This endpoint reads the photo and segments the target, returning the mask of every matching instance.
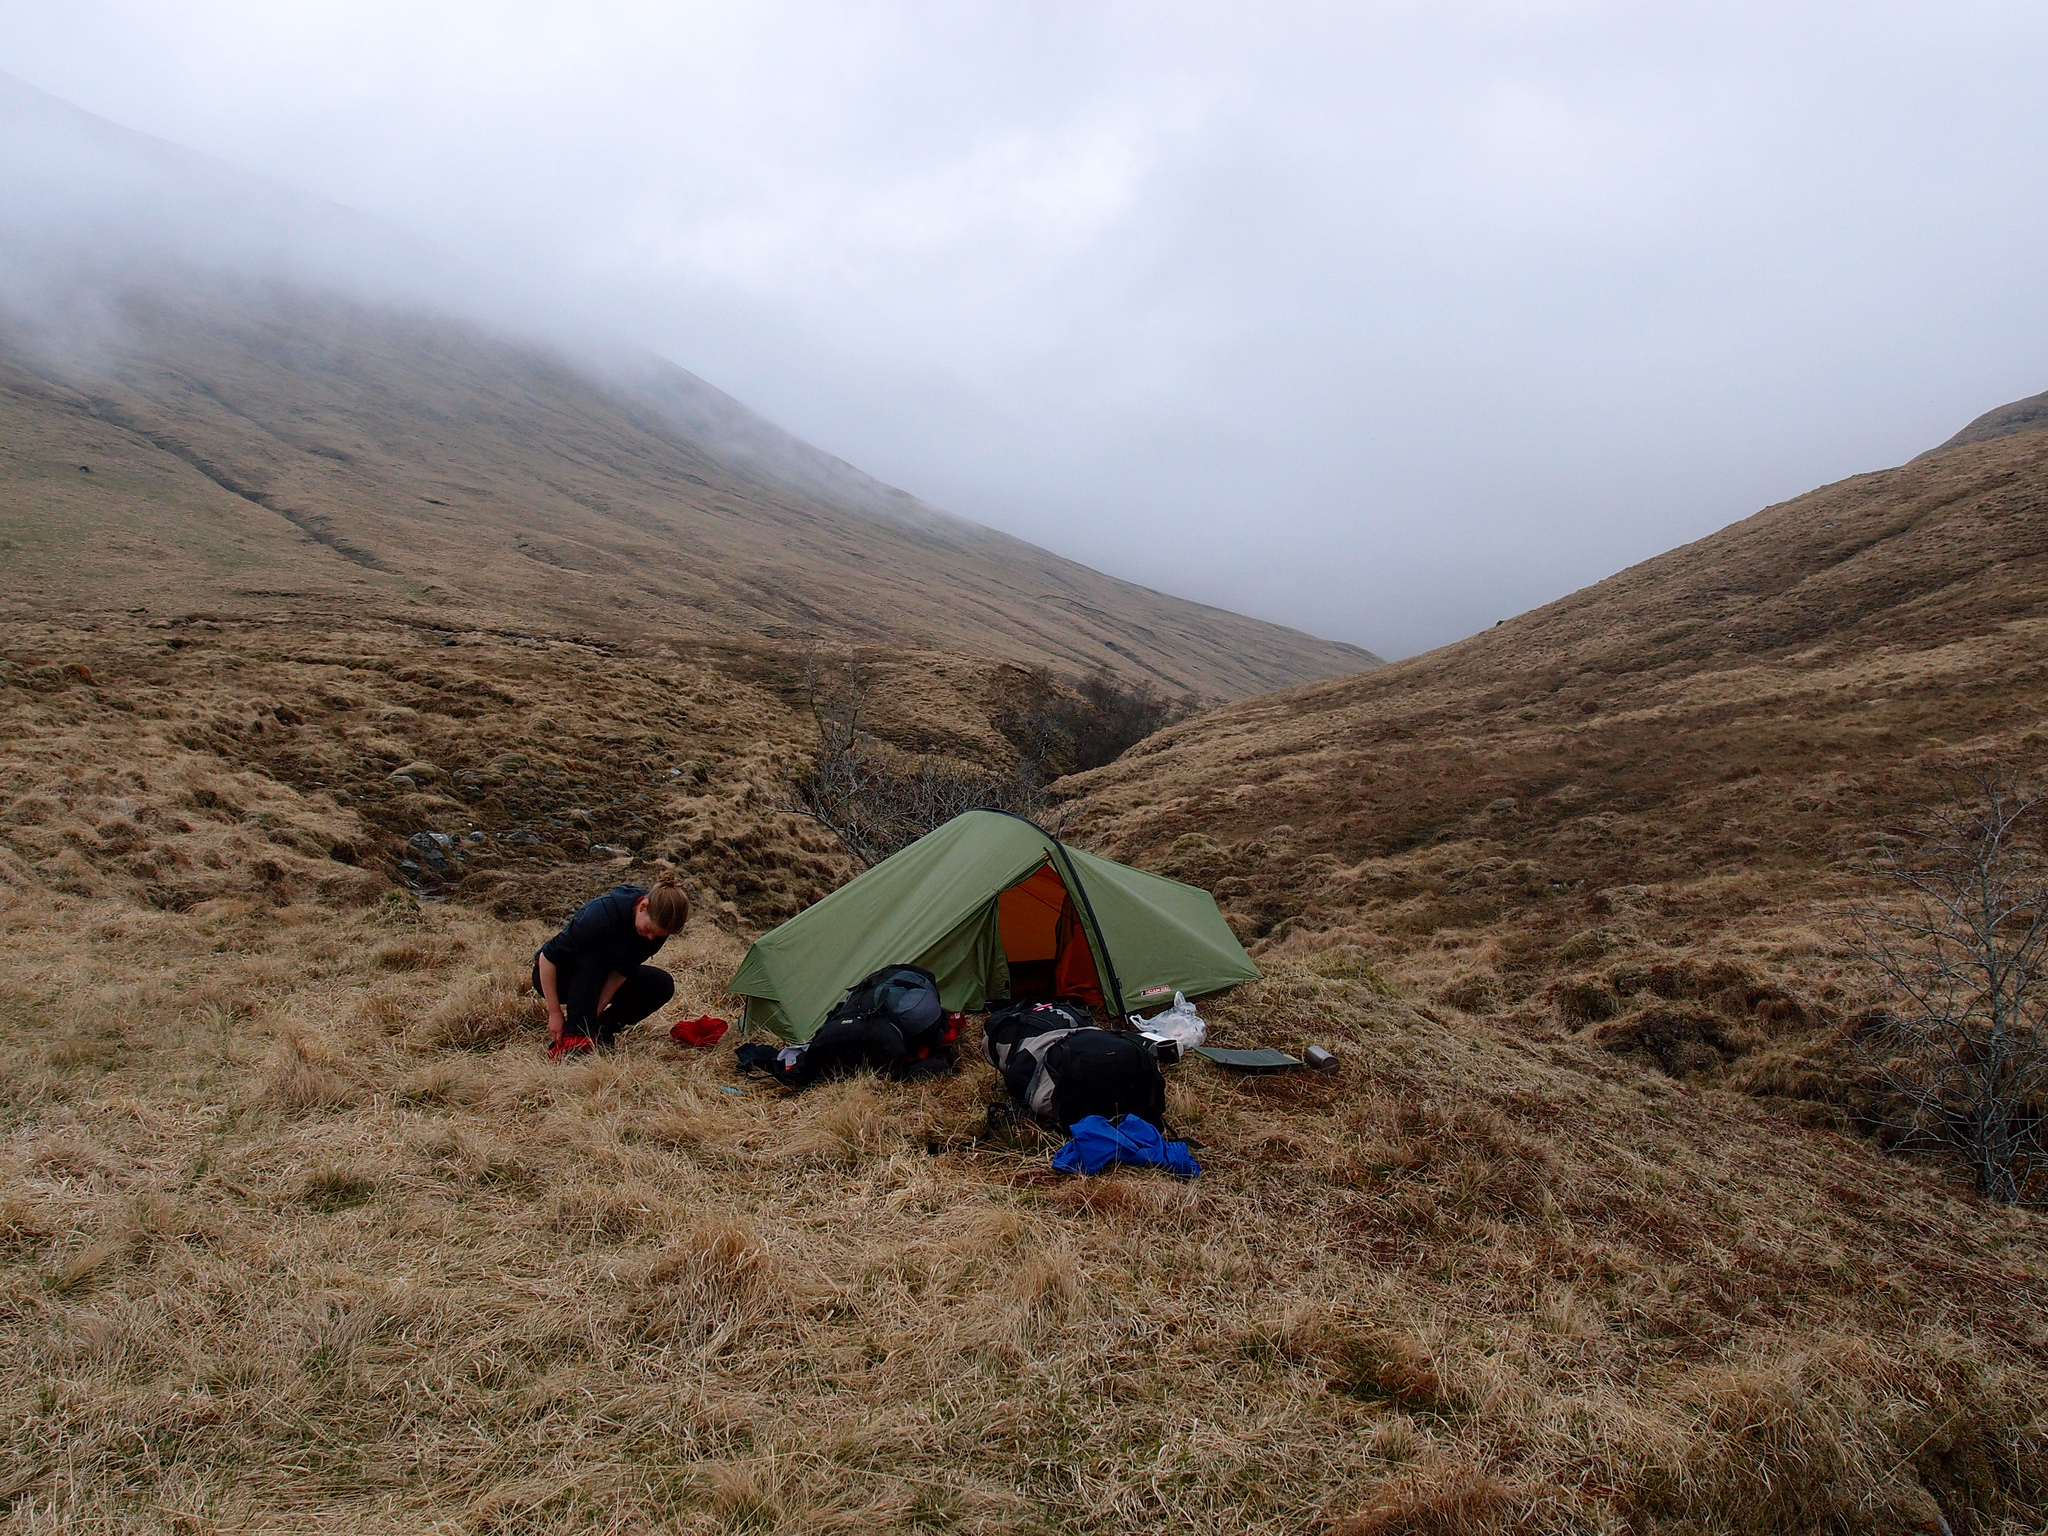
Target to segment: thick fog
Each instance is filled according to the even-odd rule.
[[[933,503],[1147,584],[1401,655],[1453,639],[1819,483],[1909,458],[1992,406],[2048,385],[2048,7],[1809,4],[883,5],[127,4],[77,1],[0,12],[0,69],[87,110],[298,188],[313,224],[353,207],[392,227],[388,237],[324,241],[251,213],[269,192],[177,200],[176,235],[139,248],[113,232],[157,195],[57,148],[65,133],[9,117],[0,261],[15,307],[49,310],[72,262],[57,234],[98,228],[108,261],[258,252],[382,288],[409,280],[650,346],[823,447]]]

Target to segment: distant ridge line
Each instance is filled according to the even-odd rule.
[[[2048,391],[1995,408],[1976,418],[1930,453],[2032,431],[2048,430]]]

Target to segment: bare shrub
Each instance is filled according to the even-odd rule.
[[[807,659],[803,684],[806,701],[818,731],[818,749],[809,772],[785,780],[784,809],[824,825],[864,867],[871,867],[967,810],[997,809],[1037,818],[1047,805],[1037,772],[1022,755],[1008,776],[980,771],[946,759],[895,752],[868,732],[861,717],[873,680],[862,666],[851,662],[833,676],[814,654]]]
[[[1197,702],[1191,697],[1174,698],[1161,693],[1149,679],[1128,682],[1099,662],[1094,671],[1070,687],[1064,687],[1044,667],[1028,671],[1011,702],[996,722],[1028,762],[1046,779],[1108,765],[1143,739],[1193,712]]]
[[[1933,812],[1919,839],[1906,849],[1890,848],[1885,872],[1908,896],[1902,909],[1867,907],[1859,911],[1863,957],[1875,967],[1895,1008],[1872,1014],[1854,1040],[1887,1088],[1894,1108],[1889,1128],[1901,1148],[1939,1149],[1961,1155],[1981,1195],[2001,1203],[2042,1203],[2048,1191],[2048,858],[2043,858],[2048,812],[2041,797],[2002,777],[1985,774]]]

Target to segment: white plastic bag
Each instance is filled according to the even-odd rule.
[[[1177,990],[1172,1007],[1147,1020],[1136,1021],[1142,1035],[1155,1041],[1172,1041],[1178,1048],[1178,1053],[1183,1054],[1204,1043],[1206,1038],[1206,1024],[1193,1005]]]

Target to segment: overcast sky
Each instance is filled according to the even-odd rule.
[[[370,212],[678,361],[815,443],[932,502],[1135,580],[1400,655],[1449,641],[1822,482],[1907,459],[1991,406],[2048,388],[2048,5],[2032,4],[1288,4],[570,5],[70,0],[0,9],[0,69],[95,112]]]

